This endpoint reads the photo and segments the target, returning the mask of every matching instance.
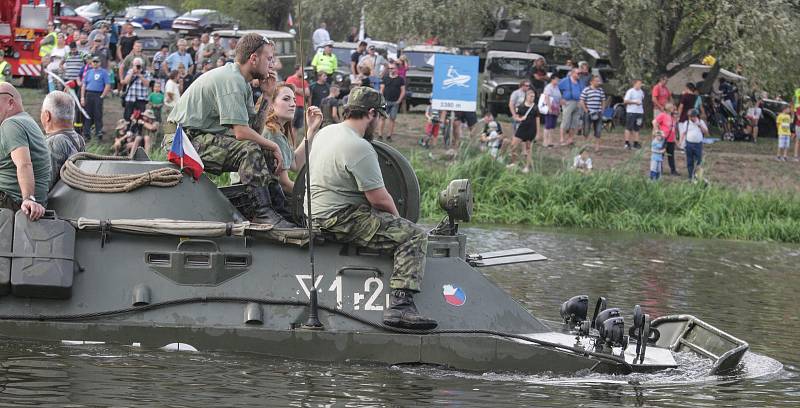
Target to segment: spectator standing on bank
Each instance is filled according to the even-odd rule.
[[[112,61],[120,61],[117,57],[118,43],[121,32],[121,28],[116,22],[113,16],[110,21],[109,38],[109,56]],[[68,43],[72,41],[69,39]]]
[[[562,118],[560,130],[560,144],[568,146],[574,145],[574,135],[581,126],[581,122],[582,110],[580,109],[579,102],[583,87],[580,81],[579,69],[572,69],[569,75],[560,81],[558,86],[562,97],[561,101],[562,109]]]
[[[516,119],[516,113],[518,106],[524,102],[526,95],[527,91],[530,90],[530,83],[528,80],[524,80],[519,83],[519,87],[514,91],[513,91],[509,97],[508,107],[511,118],[512,126],[512,132],[516,132],[519,124]]]
[[[313,32],[312,37],[312,41],[315,52],[319,50],[325,42],[331,41],[330,35],[326,28],[326,24],[323,20],[320,24],[318,28]]]
[[[755,143],[757,142],[758,132],[758,125],[763,113],[761,107],[761,102],[760,100],[752,104],[747,110],[746,113],[746,118],[748,122],[751,132],[752,142]]]
[[[625,148],[629,149],[632,147],[637,149],[641,147],[639,140],[640,136],[640,131],[643,125],[644,109],[643,105],[644,97],[644,93],[641,88],[643,82],[637,79],[633,81],[632,87],[626,91],[624,98],[624,103],[626,107],[626,117],[624,137],[625,141]]]
[[[322,72],[327,73],[328,82],[330,83],[333,75],[338,68],[338,61],[336,55],[332,53],[333,47],[333,41],[329,41],[323,44],[323,49],[321,53],[316,53],[313,58],[311,64],[317,73]]]
[[[790,146],[791,130],[791,106],[786,105],[776,119],[776,125],[778,136],[778,147],[776,159],[780,161],[786,161],[788,152]]]
[[[168,71],[177,70],[179,65],[183,64],[188,74],[191,72],[193,68],[194,62],[191,57],[187,51],[187,43],[185,39],[180,39],[177,43],[178,49],[167,57],[165,61]]]
[[[148,100],[149,109],[153,112],[155,121],[160,123],[162,120],[162,109],[164,102],[165,97],[162,91],[161,82],[159,81],[154,81],[152,87],[153,91],[149,93]]]
[[[327,74],[323,72],[319,72],[317,75],[317,81],[310,85],[310,91],[311,97],[310,106],[315,106],[319,107],[323,98],[327,96],[330,92],[330,86],[327,81]]]
[[[386,102],[387,117],[382,117],[380,123],[380,129],[378,133],[378,138],[381,139],[385,136],[387,141],[391,143],[395,127],[397,115],[406,93],[405,80],[397,74],[397,67],[396,63],[389,63],[388,74],[383,79],[380,87],[380,91]],[[388,135],[385,132],[385,126],[388,119],[389,124]]]
[[[708,135],[708,128],[705,122],[699,118],[699,112],[692,108],[688,113],[688,120],[679,124],[680,140],[679,145],[684,147],[686,155],[688,177],[690,181],[694,181],[696,172],[702,164],[703,144],[703,138]]]
[[[545,86],[543,93],[543,105],[540,109],[540,112],[544,117],[543,145],[549,148],[554,146],[552,133],[557,124],[557,119],[560,113],[561,103],[561,93],[558,86],[560,79],[554,75],[550,79],[550,83]]]
[[[356,83],[356,78],[359,74],[358,66],[361,58],[366,55],[367,45],[366,41],[360,41],[355,51],[351,55],[350,67],[351,73],[351,83]]]
[[[401,55],[396,61],[397,68],[397,72],[398,76],[399,76],[405,80],[406,78],[409,67],[409,62],[407,56],[403,55]]]
[[[119,37],[118,42],[118,46],[116,51],[116,55],[117,61],[122,61],[130,54],[134,47],[134,44],[139,40],[138,36],[134,32],[134,28],[132,24],[127,21],[122,27],[122,31]]]
[[[665,151],[670,171],[670,175],[677,176],[680,174],[676,171],[675,160],[676,130],[677,127],[675,108],[671,102],[667,102],[664,106],[664,110],[655,117],[653,121],[653,131],[661,131],[665,145]]]
[[[651,150],[650,171],[649,176],[651,180],[658,180],[660,177],[662,172],[663,156],[665,152],[663,133],[659,130],[655,130],[653,133],[653,138],[651,142]]]
[[[688,120],[688,111],[695,108],[698,97],[696,94],[696,85],[690,82],[686,84],[686,85],[680,97],[677,111],[678,115],[678,123],[682,123]]]
[[[369,67],[371,72],[370,77],[369,76],[371,86],[376,90],[380,90],[380,81],[384,74],[387,62],[383,56],[378,53],[374,45],[369,45],[367,49],[367,54],[360,59],[359,64]]]
[[[102,140],[103,132],[103,100],[111,90],[109,75],[108,71],[100,65],[101,62],[99,57],[92,57],[92,67],[85,72],[82,81],[84,85],[81,89],[81,105],[84,106],[89,116],[83,129],[83,133],[87,141],[91,139],[92,132],[94,129],[94,135],[98,140]]]
[[[69,157],[74,154],[85,150],[85,140],[74,130],[73,119],[76,113],[73,98],[68,94],[61,91],[55,91],[48,94],[43,101],[40,116],[40,120],[46,134],[46,140],[50,154],[51,164],[50,189],[60,178],[60,169]]]
[[[579,61],[578,66],[578,79],[581,84],[582,88],[588,87],[591,80],[592,74],[591,76],[590,68],[588,62],[584,61]]]
[[[141,58],[135,58],[133,61],[133,67],[129,69],[122,81],[123,85],[127,85],[127,91],[124,98],[125,104],[124,114],[123,118],[130,123],[132,114],[136,111],[142,112],[145,110],[149,94],[149,86],[151,78],[148,72],[144,70],[143,63]]]
[[[668,78],[666,75],[662,75],[657,83],[653,86],[651,98],[653,105],[654,112],[653,117],[657,117],[659,114],[665,110],[665,107],[668,102],[672,102],[671,92],[666,85]]]
[[[519,125],[515,133],[510,146],[511,154],[510,164],[506,168],[515,168],[516,164],[516,160],[517,146],[521,143],[523,143],[526,160],[522,172],[527,174],[530,170],[532,162],[532,143],[536,134],[536,129],[538,122],[538,113],[536,101],[536,93],[532,90],[528,90],[524,102],[518,106],[515,115]]]
[[[81,72],[85,64],[82,56],[78,50],[76,41],[69,44],[69,50],[62,63],[63,79],[67,82],[72,81],[76,84],[75,91],[77,96],[82,95],[82,77]],[[84,119],[82,113],[78,110],[72,109],[76,114],[74,118],[74,123],[77,128],[82,131]]]
[[[0,207],[15,211],[20,210],[30,219],[35,221],[44,214],[50,183],[51,170],[50,165],[50,154],[43,134],[37,123],[23,109],[23,102],[20,94],[9,82],[2,82],[0,87]]]
[[[310,98],[311,94],[310,88],[308,83],[304,78],[304,71],[302,66],[298,64],[294,67],[295,69],[294,74],[288,77],[285,82],[293,86],[295,91],[295,106],[294,117],[292,121],[292,126],[296,132],[303,128],[303,123],[305,102]]]
[[[606,104],[606,95],[600,85],[602,81],[600,77],[596,75],[590,80],[590,86],[586,87],[582,92],[580,100],[580,104],[584,112],[587,126],[583,136],[588,137],[591,132],[594,137],[594,150],[596,153],[599,149],[600,138],[603,126],[602,112]]]
[[[158,52],[153,56],[152,63],[152,67],[155,77],[163,79],[167,78],[170,71],[166,69],[165,61],[168,56],[169,45],[163,44]]]
[[[201,43],[199,38],[193,37],[190,42],[190,46],[187,49],[187,53],[189,54],[196,65],[195,72],[199,71],[202,64],[202,59],[200,54],[198,53],[200,48]]]
[[[358,39],[358,29],[355,27],[351,27],[350,32],[347,36],[346,39],[347,42],[356,42]]]
[[[203,33],[200,37],[200,43],[199,48],[197,52],[197,56],[198,54],[202,60],[210,59],[210,56],[206,56],[205,53],[206,48],[210,42],[210,37],[208,33]]]
[[[175,107],[181,95],[180,85],[178,81],[178,71],[170,71],[164,90],[164,112],[163,117],[168,117],[173,108]]]
[[[119,78],[124,78],[125,74],[131,69],[133,65],[133,61],[138,58],[142,61],[141,63],[143,70],[148,70],[148,60],[143,53],[143,45],[140,41],[136,40],[132,45],[131,51],[124,57],[119,65],[118,70],[118,74]]]
[[[321,128],[331,124],[341,123],[341,117],[339,110],[341,103],[339,99],[340,89],[337,85],[331,85],[329,95],[322,100],[320,108],[323,116],[323,120]]]

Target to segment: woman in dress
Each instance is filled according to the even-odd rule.
[[[527,174],[530,170],[532,159],[531,155],[532,149],[532,143],[537,133],[538,115],[539,113],[536,104],[536,92],[533,90],[527,90],[524,102],[518,106],[517,110],[514,114],[514,118],[519,124],[514,136],[510,147],[511,153],[511,160],[508,167],[513,169],[516,165],[516,154],[520,143],[523,143],[526,156],[526,163],[522,171]]]

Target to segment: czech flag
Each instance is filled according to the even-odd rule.
[[[172,146],[167,156],[169,161],[180,166],[182,172],[186,170],[195,180],[199,179],[204,170],[204,165],[200,157],[183,130],[181,125],[179,124],[172,142]]]
[[[449,284],[443,286],[443,295],[446,302],[451,305],[456,306],[461,306],[465,304],[466,300],[466,293],[460,288]]]

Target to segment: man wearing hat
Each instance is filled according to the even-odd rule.
[[[92,129],[94,126],[94,134],[98,140],[102,140],[103,130],[103,99],[111,90],[109,72],[100,65],[101,61],[100,57],[94,56],[91,62],[91,68],[87,69],[82,79],[81,96],[81,105],[84,106],[89,117],[84,126],[83,130],[83,134],[87,141],[91,139]]]
[[[383,316],[383,324],[412,329],[429,330],[437,327],[437,322],[419,314],[413,300],[413,295],[420,291],[424,271],[427,248],[427,233],[423,228],[410,221],[400,217],[394,201],[385,187],[377,155],[371,143],[379,119],[387,116],[385,100],[381,94],[369,87],[356,87],[351,92],[343,114],[344,122],[328,126],[319,131],[310,154],[309,164],[312,207],[310,217],[314,225],[320,229],[326,238],[333,241],[351,243],[358,246],[378,250],[394,250],[394,264],[390,282],[391,293],[390,302]]]
[[[320,53],[316,53],[312,60],[311,64],[315,69],[317,73],[323,72],[328,75],[327,82],[330,83],[334,74],[338,68],[338,61],[336,55],[332,53],[333,45],[333,41],[328,41],[323,44],[323,51]]]
[[[374,89],[379,90],[380,88],[380,78],[382,78],[387,62],[380,53],[377,52],[375,45],[370,44],[367,49],[367,54],[360,58],[358,66],[365,66],[369,67],[371,71],[370,82]]]
[[[11,66],[4,58],[5,54],[3,50],[0,50],[0,82],[7,82],[7,80],[11,78]]]

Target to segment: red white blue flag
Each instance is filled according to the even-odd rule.
[[[172,146],[167,156],[169,161],[179,166],[182,171],[187,171],[195,180],[199,179],[204,170],[204,165],[199,155],[188,138],[183,130],[181,125],[179,124],[172,142]]]

